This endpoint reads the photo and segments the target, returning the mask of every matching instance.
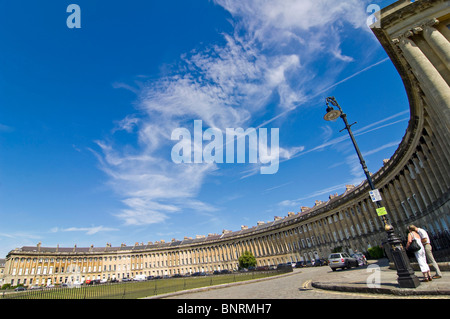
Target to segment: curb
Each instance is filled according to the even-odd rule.
[[[450,289],[417,290],[413,288],[387,288],[379,287],[381,288],[360,287],[356,287],[351,285],[341,284],[334,284],[318,282],[312,282],[311,285],[312,287],[325,290],[330,290],[344,292],[368,293],[371,294],[390,294],[400,296],[404,296],[435,295],[450,295]]]

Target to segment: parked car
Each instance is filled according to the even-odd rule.
[[[293,268],[295,267],[295,261],[294,263],[292,262],[287,262],[287,264]]]
[[[328,264],[328,262],[324,259],[316,259],[314,265],[315,266],[323,266]]]
[[[219,272],[222,274],[230,274],[231,272],[231,271],[227,269],[224,269]]]
[[[284,271],[291,272],[293,271],[292,266],[286,263],[281,263],[277,265],[277,270],[282,270]]]
[[[259,266],[255,269],[258,271],[267,271],[269,270],[269,266]]]
[[[145,275],[137,275],[131,280],[136,281],[143,281],[147,280],[147,276]]]
[[[27,289],[25,287],[21,286],[17,287],[13,290],[18,291],[24,291]]]
[[[343,269],[347,268],[349,269],[353,266],[358,268],[359,264],[357,259],[350,256],[346,253],[344,252],[340,252],[338,253],[333,253],[329,255],[328,260],[330,268],[334,271],[338,268],[342,268]]]
[[[305,267],[304,262],[303,261],[299,261],[295,264],[295,268],[300,268]]]
[[[196,272],[191,275],[192,276],[204,276],[208,275],[204,272]]]
[[[367,265],[367,260],[364,254],[360,253],[361,252],[355,253],[350,256],[358,260],[359,265]]]
[[[29,288],[31,290],[37,290],[44,289],[40,286],[38,285],[34,285]]]

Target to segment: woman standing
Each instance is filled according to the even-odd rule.
[[[425,250],[422,244],[420,235],[417,233],[413,227],[409,226],[408,228],[409,232],[408,237],[408,241],[406,245],[406,249],[408,249],[414,239],[421,248],[420,249],[414,253],[419,265],[420,269],[424,276],[424,282],[432,281],[432,278],[430,273],[430,269],[427,263],[426,257]]]

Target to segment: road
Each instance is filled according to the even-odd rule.
[[[417,299],[418,297],[372,294],[338,292],[313,288],[310,283],[316,279],[322,281],[328,279],[332,280],[336,276],[344,276],[350,279],[358,273],[366,272],[365,267],[355,268],[348,270],[332,272],[327,265],[322,267],[312,267],[296,269],[289,275],[263,281],[217,289],[213,289],[205,291],[195,292],[179,295],[166,297],[165,299],[399,299]],[[433,297],[422,297],[426,299]]]

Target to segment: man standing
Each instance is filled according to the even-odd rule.
[[[408,228],[417,232],[421,238],[422,243],[425,249],[426,257],[428,262],[431,262],[436,272],[436,274],[431,278],[436,279],[440,279],[442,275],[438,265],[434,258],[433,254],[432,253],[432,248],[430,242],[430,240],[428,234],[424,229],[412,225]]]

